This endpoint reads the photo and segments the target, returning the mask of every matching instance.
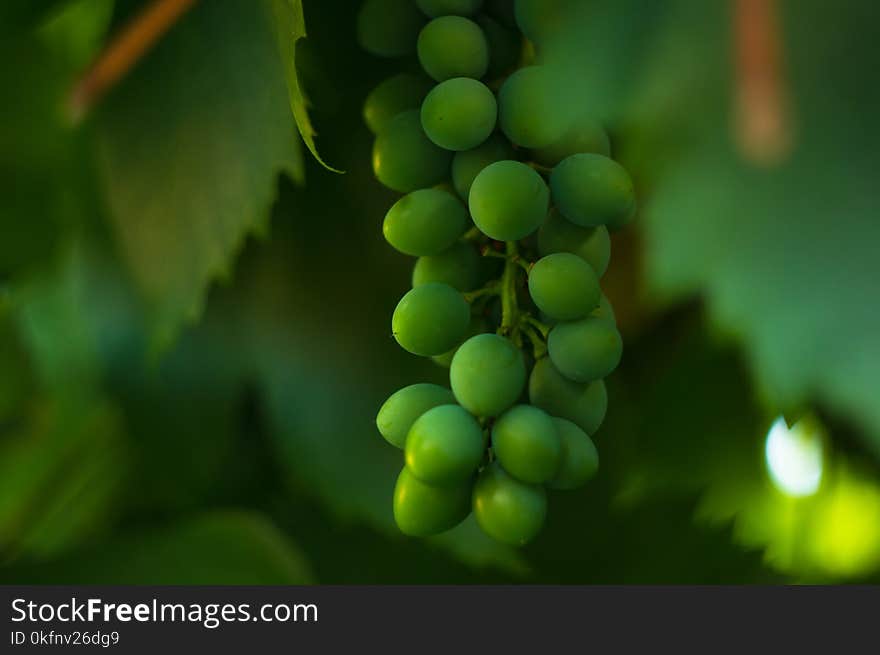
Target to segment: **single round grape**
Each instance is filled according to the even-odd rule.
[[[476,419],[458,404],[449,404],[436,407],[427,411],[415,421],[410,430],[405,444],[405,459],[407,467],[413,475],[430,484],[448,484],[468,479],[475,473],[484,455],[486,441],[482,430]]]
[[[410,54],[415,50],[418,35],[425,22],[425,18],[410,0],[365,0],[360,9],[357,19],[357,39],[362,48],[377,56],[388,57],[396,57]]]
[[[431,89],[431,82],[423,76],[406,73],[401,73],[388,78],[375,87],[368,95],[365,101],[363,112],[364,121],[368,127],[374,134],[378,134],[394,117],[405,111],[419,109],[424,98]]]
[[[437,145],[448,150],[461,151],[473,148],[484,142],[495,128],[497,113],[496,100],[491,91],[479,81],[465,77],[458,77],[441,82],[430,91],[422,104],[420,113],[423,129],[430,139]]]
[[[423,483],[404,466],[397,480],[393,497],[393,515],[399,528],[405,535],[421,537],[429,536],[443,532],[454,527],[467,517],[471,510],[472,483],[468,481],[448,486],[437,486]]]
[[[521,56],[522,42],[520,35],[516,32],[505,27],[495,20],[487,16],[481,16],[477,20],[485,35],[489,50],[489,62],[487,74],[493,78],[506,74],[517,66]]]
[[[529,542],[540,532],[546,516],[547,506],[546,493],[543,487],[518,481],[507,473],[495,462],[483,470],[479,476],[473,490],[473,512],[478,524],[485,533],[497,540],[510,545],[521,546]]]
[[[535,483],[543,483],[553,478],[560,466],[562,450],[560,439],[552,418],[542,410],[530,405],[517,405],[508,410],[497,419],[492,430],[492,448],[501,466],[511,475],[522,482]]]
[[[529,292],[538,309],[557,321],[573,320],[585,317],[598,306],[601,293],[598,278],[592,267],[578,256],[570,253],[555,253],[546,256],[537,261],[529,271],[528,282]]]
[[[389,244],[402,253],[415,256],[438,255],[452,246],[466,229],[468,224],[467,211],[456,197],[448,192],[436,189],[421,189],[412,192],[399,199],[387,212],[383,225],[383,233]]]
[[[457,152],[454,156],[452,162],[452,180],[456,193],[467,203],[471,186],[477,175],[487,166],[498,161],[511,159],[516,155],[508,140],[502,136],[495,134],[473,149]]]
[[[515,0],[515,18],[520,29],[531,42],[538,44],[542,44],[559,33],[565,27],[568,16],[567,12],[574,0]]]
[[[417,383],[403,388],[391,395],[380,408],[376,418],[376,425],[381,435],[392,445],[403,450],[410,427],[418,418],[431,408],[456,402],[450,389],[434,384],[424,383]]]
[[[452,153],[437,146],[426,136],[422,128],[418,109],[403,112],[391,119],[377,136],[374,144],[372,158],[374,174],[381,183],[395,191],[406,193],[442,182],[448,174],[451,163]]]
[[[518,70],[509,76],[500,89],[498,96],[499,124],[502,131],[513,143],[526,148],[541,148],[549,146],[561,139],[569,127],[574,109],[571,103],[567,102],[563,92],[564,86],[549,68],[538,66],[530,66]]]
[[[479,26],[472,20],[458,16],[445,16],[431,20],[421,31],[418,37],[417,46],[418,57],[422,67],[429,76],[439,82],[458,77],[481,78],[488,70],[489,53],[486,38]]]
[[[399,344],[407,351],[420,356],[429,356],[442,354],[457,344],[467,330],[470,317],[470,307],[460,292],[448,285],[440,283],[429,283],[410,290],[399,302],[392,316],[392,332]]]
[[[541,408],[551,415],[570,420],[590,435],[595,434],[605,417],[608,403],[606,388],[602,379],[586,384],[574,382],[564,377],[556,368],[547,356],[536,362],[529,379],[529,399],[532,404]]]
[[[573,121],[571,125],[559,140],[543,148],[539,148],[532,151],[532,156],[535,161],[547,167],[553,167],[566,158],[572,155],[582,153],[594,153],[609,157],[611,153],[610,141],[608,135],[599,122],[591,117],[581,113]]]
[[[453,358],[450,369],[450,381],[453,392],[458,402],[474,415],[486,417],[497,416],[514,404],[523,392],[526,379],[526,370],[522,352],[507,339],[495,334],[480,334],[469,339],[462,344]]]
[[[441,16],[450,15],[468,16],[477,12],[483,4],[483,0],[415,0],[418,7],[427,15],[433,18]]]
[[[598,469],[599,463],[598,453],[590,437],[579,427],[571,421],[561,418],[553,418],[554,423],[561,442],[561,463],[553,478],[548,484],[555,489],[574,489],[581,486],[595,475]]]
[[[611,245],[609,233],[605,226],[589,227],[582,227],[567,220],[554,208],[550,212],[547,218],[541,226],[537,234],[538,250],[542,256],[560,252],[569,252],[578,256],[590,264],[597,275],[601,277],[606,272],[611,256]]]
[[[553,200],[560,213],[571,222],[583,226],[595,226],[600,225],[621,226],[630,219],[635,205],[635,196],[632,181],[625,169],[612,159],[598,154],[585,153],[569,156],[553,169],[550,179],[550,184]]]
[[[610,320],[612,322],[616,323],[616,317],[612,306],[607,297],[601,293],[598,307],[591,313],[591,316],[602,319]]]
[[[416,287],[431,282],[441,282],[447,284],[460,291],[470,291],[478,286],[481,272],[481,258],[475,246],[470,243],[459,241],[446,250],[437,255],[419,257],[414,267],[412,277],[412,286]]]
[[[547,343],[550,359],[562,375],[576,382],[589,382],[605,377],[615,369],[619,363],[622,355],[622,340],[614,324],[610,321],[593,317],[588,317],[577,321],[561,323],[552,328],[549,334]]]
[[[474,222],[481,231],[491,238],[501,241],[514,241],[524,238],[536,230],[546,217],[549,203],[549,193],[546,183],[535,170],[520,162],[509,160],[492,163],[483,169],[473,181],[469,195],[469,207]]]
[[[483,316],[472,316],[464,341],[475,335],[485,333],[490,330],[489,322]],[[432,357],[432,360],[437,364],[446,368],[450,367],[455,354],[461,345],[461,342],[445,353]]]

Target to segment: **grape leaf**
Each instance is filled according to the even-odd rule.
[[[22,567],[3,572],[7,582],[69,584],[233,584],[237,585],[282,584],[307,584],[313,581],[308,563],[297,547],[264,516],[251,512],[226,510],[206,513],[190,519],[152,528],[131,531],[81,553],[76,553],[38,567]]]
[[[303,170],[299,143],[286,105],[283,72],[273,45],[270,18],[263,5],[241,0],[199,4],[185,16],[108,97],[95,124],[100,172],[110,211],[110,219],[122,251],[152,310],[153,347],[167,347],[182,323],[199,315],[206,286],[214,279],[227,274],[246,234],[264,231],[275,194],[277,173],[284,171],[301,180]]]
[[[316,133],[308,113],[308,104],[299,79],[296,62],[297,41],[306,37],[305,21],[302,4],[302,0],[270,0],[276,20],[276,35],[284,69],[291,109],[297,126],[303,140],[312,154],[324,167],[333,172],[341,173],[343,172],[328,165],[319,154],[315,142]]]

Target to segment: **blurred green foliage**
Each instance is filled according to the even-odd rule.
[[[271,583],[422,582],[690,583],[877,580],[880,535],[863,525],[877,524],[880,364],[876,202],[872,187],[878,152],[868,121],[877,109],[877,84],[870,84],[869,2],[782,4],[786,65],[797,123],[795,149],[771,170],[743,160],[731,137],[732,76],[729,5],[691,0],[575,3],[576,42],[564,39],[537,56],[562,63],[573,101],[586,103],[613,128],[615,152],[635,172],[643,210],[634,226],[614,236],[612,266],[603,282],[618,311],[626,345],[622,367],[609,379],[609,417],[597,435],[600,476],[586,488],[554,497],[546,531],[527,549],[512,550],[487,540],[471,522],[427,542],[404,538],[392,524],[390,496],[401,458],[374,430],[375,412],[391,391],[417,380],[445,383],[446,371],[401,351],[390,336],[390,312],[409,285],[411,263],[382,241],[381,219],[393,196],[372,180],[370,138],[359,111],[368,90],[402,66],[360,53],[354,36],[356,3],[305,2],[306,40],[297,1],[198,3],[110,93],[82,127],[70,127],[61,109],[73,82],[106,41],[143,3],[78,0],[12,6],[0,45],[0,79],[7,90],[0,117],[0,580],[8,582]],[[793,499],[774,487],[765,470],[764,437],[778,413],[796,417],[811,406],[827,428],[822,486],[811,498]],[[303,154],[296,125],[327,161],[348,172],[338,175]]]

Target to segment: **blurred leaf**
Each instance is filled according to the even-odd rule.
[[[107,100],[97,121],[97,138],[104,188],[110,205],[112,224],[125,256],[152,309],[153,346],[167,347],[183,321],[194,319],[200,312],[206,287],[215,277],[227,275],[247,233],[265,230],[280,170],[301,178],[302,164],[297,138],[286,105],[282,68],[272,44],[271,24],[262,4],[234,0],[199,4],[182,19]]]
[[[0,38],[6,39],[17,32],[31,29],[47,16],[71,0],[5,0],[0,5]]]
[[[327,169],[336,172],[342,172],[328,165],[319,155],[315,142],[316,132],[308,115],[308,104],[300,83],[296,60],[298,41],[306,37],[305,21],[303,11],[302,0],[270,0],[275,17],[276,29],[279,49],[284,69],[291,109],[301,136],[314,157]]]
[[[230,585],[305,584],[313,582],[308,563],[293,542],[279,532],[273,524],[260,514],[243,511],[215,511],[170,525],[128,533],[76,555],[35,568],[23,567],[2,572],[7,583],[100,584],[226,584]]]

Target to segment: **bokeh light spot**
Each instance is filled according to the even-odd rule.
[[[793,497],[803,497],[813,495],[818,489],[822,479],[823,467],[823,444],[820,430],[811,422],[802,420],[789,429],[783,417],[779,417],[772,425],[767,435],[765,447],[765,458],[768,472],[773,483],[782,492]]]

